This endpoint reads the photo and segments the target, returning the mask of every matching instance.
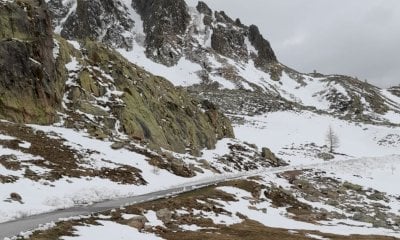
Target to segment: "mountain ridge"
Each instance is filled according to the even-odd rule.
[[[299,109],[304,109],[331,114],[344,119],[377,124],[386,124],[391,121],[386,116],[400,114],[400,107],[398,101],[394,101],[391,92],[384,90],[353,77],[341,75],[326,75],[318,73],[304,74],[284,65],[278,61],[269,43],[260,33],[255,25],[244,26],[239,19],[234,20],[222,12],[212,11],[205,3],[200,1],[196,7],[187,6],[184,0],[179,0],[169,4],[164,1],[147,1],[145,5],[142,1],[119,1],[125,14],[120,16],[127,16],[125,22],[133,22],[133,26],[126,27],[120,26],[120,32],[116,35],[126,36],[125,40],[132,43],[130,47],[121,46],[117,41],[108,45],[115,47],[132,62],[145,65],[144,67],[156,74],[164,76],[173,81],[175,85],[188,87],[196,93],[202,92],[218,105],[218,100],[225,95],[219,90],[237,90],[236,95],[246,96],[246,89],[256,93],[253,102],[260,98],[269,99]],[[150,7],[155,8],[150,11],[156,12],[157,17],[147,15],[145,9]],[[63,37],[76,40],[78,36],[64,33]],[[57,19],[54,23],[56,28],[68,27],[68,25],[57,25]],[[67,11],[72,14],[66,19],[75,19],[74,11]],[[273,109],[285,109],[285,106],[279,107],[275,103]],[[99,0],[95,3],[105,5],[107,1]],[[232,98],[228,97],[221,102],[230,102]],[[150,26],[157,26],[153,33]],[[103,24],[95,26],[101,30]],[[55,1],[48,1],[51,7]],[[243,100],[239,105],[247,105]]]
[[[254,171],[258,176],[230,181],[169,198],[117,209],[108,212],[62,221],[16,237],[33,239],[76,239],[98,239],[82,232],[104,236],[111,234],[110,239],[132,237],[145,240],[149,236],[159,239],[225,239],[262,238],[272,233],[280,239],[387,239],[400,236],[400,191],[392,183],[399,182],[400,156],[400,98],[399,87],[382,89],[350,76],[299,72],[279,62],[271,46],[255,25],[246,26],[239,19],[235,20],[222,11],[215,12],[202,2],[190,7],[182,0],[45,0],[0,0],[0,222],[10,221],[26,216],[105,201],[151,193],[207,179],[223,179],[227,176],[243,176]],[[278,166],[289,165],[283,173]],[[125,234],[114,229],[126,229]]]

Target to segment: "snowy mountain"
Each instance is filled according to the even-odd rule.
[[[92,1],[91,8],[86,7],[85,1],[49,1],[55,19],[54,24],[57,33],[67,39],[73,40],[89,38],[102,42],[116,49],[130,61],[141,66],[155,74],[171,80],[175,85],[189,87],[194,91],[205,95],[215,102],[235,102],[234,107],[238,105],[247,105],[251,102],[257,102],[260,98],[264,99],[259,106],[250,106],[249,113],[259,113],[288,107],[332,114],[345,119],[366,122],[399,124],[399,99],[389,91],[381,89],[352,77],[339,75],[325,75],[318,73],[306,74],[300,73],[286,66],[278,61],[269,43],[260,33],[256,26],[244,26],[239,19],[233,20],[223,12],[214,12],[201,0],[197,6],[187,6],[184,1],[179,1],[118,1],[111,3],[107,1]],[[274,102],[273,107],[265,108],[267,102]],[[243,96],[243,101],[238,100],[236,93]],[[225,103],[221,109],[230,108]]]
[[[0,0],[0,231],[4,222],[75,206],[88,206],[95,202],[140,195],[184,185],[192,187],[214,179],[221,183],[171,198],[154,201],[60,221],[20,235],[32,239],[125,239],[132,236],[141,239],[262,239],[274,233],[279,239],[391,239],[400,237],[400,193],[393,183],[399,181],[400,155],[400,87],[382,89],[350,76],[301,73],[279,62],[270,44],[254,25],[246,26],[222,12],[215,12],[203,2],[191,7],[183,0],[26,0],[12,1]],[[337,141],[331,152],[326,136],[330,128]]]

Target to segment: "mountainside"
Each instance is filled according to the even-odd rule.
[[[233,20],[223,12],[214,12],[201,0],[196,7],[188,7],[184,0],[172,1],[119,1],[111,3],[105,0],[92,1],[91,8],[86,7],[87,1],[48,1],[55,17],[54,27],[65,38],[72,40],[90,38],[104,43],[117,49],[132,62],[136,63],[157,74],[168,78],[176,85],[188,87],[197,94],[203,94],[229,113],[247,112],[253,114],[288,108],[297,109],[306,109],[335,115],[344,119],[381,124],[393,123],[399,124],[398,118],[393,122],[393,116],[399,116],[400,108],[398,99],[389,92],[352,77],[339,75],[324,75],[319,73],[303,74],[279,63],[269,43],[260,33],[256,25],[244,26],[239,19]],[[79,32],[70,31],[70,28],[79,30]],[[237,109],[238,105],[247,109]],[[82,28],[75,28],[75,26],[85,26]]]
[[[82,47],[75,41],[72,45],[61,38],[53,39],[50,16],[44,2],[26,1],[1,3],[2,24],[1,54],[8,57],[2,59],[0,63],[2,71],[1,78],[2,90],[1,103],[1,116],[6,119],[20,122],[48,124],[63,120],[67,126],[86,130],[95,137],[122,140],[126,137],[148,143],[154,148],[160,147],[180,152],[190,150],[197,155],[203,147],[213,148],[217,140],[226,137],[233,137],[232,129],[228,120],[209,102],[196,100],[161,77],[157,77],[128,62],[116,52],[102,45],[88,40],[82,41]]]
[[[269,42],[254,25],[247,26],[223,12],[215,12],[200,0],[196,6],[189,6],[182,0],[0,0],[0,239],[3,222],[14,220],[32,215],[104,201],[182,187],[192,191],[178,196],[69,219],[65,219],[19,235],[14,239],[53,240],[124,239],[133,237],[139,239],[263,239],[272,236],[277,239],[396,239],[400,237],[400,191],[393,183],[400,181],[400,86],[382,89],[350,76],[298,72],[280,62]],[[194,189],[213,179],[226,181],[203,189]]]
[[[56,111],[60,109],[61,105],[62,92],[62,81],[56,79],[57,72],[53,57],[53,34],[50,16],[44,3],[31,5],[31,1],[20,1],[19,5],[2,1],[0,4],[0,56],[0,67],[1,71],[0,78],[0,116],[14,121],[23,122],[50,123],[55,121],[56,117]]]

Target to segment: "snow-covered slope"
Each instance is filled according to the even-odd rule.
[[[219,142],[215,150],[203,150],[201,157],[195,157],[189,154],[179,154],[165,150],[161,153],[154,152],[133,142],[117,148],[113,142],[93,138],[88,133],[62,127],[33,125],[19,129],[19,133],[15,133],[11,129],[19,127],[11,123],[0,123],[1,130],[0,141],[0,199],[5,200],[0,202],[0,222],[8,221],[26,216],[72,207],[78,205],[85,205],[104,200],[132,196],[169,188],[185,183],[218,177],[222,177],[226,174],[237,173],[259,169],[271,166],[272,162],[264,158],[258,150],[235,139],[225,139]],[[194,176],[180,176],[179,171],[188,171],[195,168]],[[26,136],[22,132],[29,134],[30,142],[26,140]],[[156,163],[157,159],[164,162]]]
[[[214,12],[201,2],[196,6],[186,6],[186,9],[182,9],[185,4],[182,0],[175,2],[179,6],[167,7],[156,1],[155,6],[161,9],[159,17],[150,17],[146,11],[142,10],[140,1],[119,1],[111,6],[99,0],[94,5],[102,9],[112,7],[113,11],[101,11],[94,14],[82,4],[77,7],[75,1],[70,2],[54,0],[48,1],[55,14],[54,26],[63,37],[74,40],[80,39],[82,34],[115,47],[121,54],[134,63],[157,75],[163,76],[170,80],[177,86],[186,86],[201,85],[199,92],[206,92],[212,100],[231,101],[231,98],[224,99],[224,94],[220,94],[222,89],[235,90],[243,95],[250,91],[256,93],[253,102],[258,98],[267,98],[285,102],[278,108],[291,104],[297,108],[329,113],[345,119],[366,122],[373,122],[383,124],[399,124],[400,113],[399,98],[390,91],[383,90],[352,77],[337,75],[325,75],[318,73],[306,74],[300,73],[278,62],[268,42],[259,32],[256,26],[245,26],[238,20],[233,20],[223,12]],[[95,18],[91,30],[76,33],[68,30],[85,19]],[[160,27],[156,29],[164,34],[161,39],[153,39],[154,34],[148,27],[150,22]],[[177,26],[177,20],[171,16],[184,14],[184,22]],[[105,39],[103,36],[110,33],[111,28],[114,37]],[[161,22],[162,17],[170,19],[169,23]],[[162,45],[155,45],[155,40],[162,41]],[[63,14],[58,13],[58,9],[63,9]],[[118,16],[118,20],[110,20]],[[110,22],[115,27],[110,28]],[[247,104],[243,100],[240,104]]]
[[[339,145],[335,152],[335,159],[344,159],[366,157],[380,157],[393,154],[400,154],[400,130],[398,127],[382,126],[378,126],[370,124],[360,124],[338,119],[332,116],[326,115],[321,115],[306,111],[299,112],[291,111],[284,112],[276,112],[252,117],[246,116],[237,116],[244,118],[234,126],[236,137],[242,140],[256,144],[260,147],[267,146],[280,157],[291,162],[293,164],[309,163],[313,161],[319,162],[323,160],[323,154],[328,152],[326,137],[329,127],[331,127],[339,139]]]
[[[183,0],[156,0],[152,1],[130,0],[108,1],[46,0],[53,17],[53,25],[56,33],[52,55],[61,79],[57,113],[59,121],[49,126],[21,125],[4,121],[0,123],[0,222],[43,212],[114,198],[140,194],[206,178],[282,165],[287,161],[292,169],[300,169],[305,165],[312,169],[310,174],[301,172],[302,177],[313,184],[318,184],[319,171],[324,172],[323,177],[335,179],[339,185],[360,189],[343,181],[359,184],[365,190],[345,192],[355,197],[343,201],[343,206],[332,208],[325,197],[305,200],[309,196],[284,177],[267,174],[259,177],[258,182],[272,188],[277,184],[289,191],[294,191],[297,201],[330,210],[332,218],[318,224],[298,221],[284,209],[274,206],[269,198],[261,196],[257,203],[250,201],[250,193],[235,187],[221,187],[216,190],[235,196],[232,201],[215,202],[230,215],[194,209],[194,215],[209,218],[217,225],[230,225],[243,222],[241,214],[268,227],[300,229],[339,234],[372,234],[398,236],[394,216],[399,212],[398,189],[390,183],[398,181],[400,144],[400,97],[396,88],[384,90],[349,76],[300,73],[279,62],[267,40],[261,35],[256,26],[245,26],[238,20],[233,20],[223,12],[214,12],[201,2],[196,6],[187,6]],[[385,225],[381,221],[381,216],[370,216],[361,223],[354,220],[347,207],[355,202],[357,197],[363,199],[373,193],[368,188],[383,192],[386,200],[382,208],[393,207],[382,212],[393,221]],[[104,226],[77,226],[74,231],[83,238],[91,238],[101,233],[118,229],[121,239],[128,235],[140,238],[161,239],[153,233],[144,234],[120,224],[95,220]],[[325,134],[331,127],[339,140],[339,145],[330,153]],[[163,228],[154,211],[150,210],[144,214],[155,227]],[[199,230],[200,226],[185,224],[182,229],[189,232]],[[363,206],[373,213],[369,204],[379,204],[368,200]],[[379,226],[371,226],[371,217]],[[229,118],[233,123],[234,139]],[[266,213],[257,209],[267,208]],[[228,120],[220,111],[228,114]],[[326,213],[318,210],[317,215]]]

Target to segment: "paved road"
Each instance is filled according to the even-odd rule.
[[[128,205],[151,201],[157,199],[163,198],[185,192],[191,191],[195,189],[234,179],[258,175],[263,171],[255,171],[257,172],[235,174],[206,179],[185,184],[169,189],[136,196],[106,201],[93,204],[94,205],[75,207],[27,217],[4,223],[0,223],[0,239],[3,240],[19,234],[19,233],[29,231],[36,228],[40,225],[52,222],[57,222],[61,218],[66,218],[83,215],[88,215],[113,209]]]
[[[230,180],[240,178],[253,176],[277,173],[295,169],[307,169],[318,168],[319,166],[328,165],[335,163],[341,163],[355,160],[347,160],[343,161],[333,161],[324,163],[305,165],[280,167],[276,168],[270,168],[251,172],[227,175],[222,175],[188,183],[169,189],[131,197],[105,201],[91,205],[71,208],[48,213],[31,216],[13,221],[10,222],[0,223],[0,240],[5,238],[14,236],[22,232],[28,231],[37,228],[39,225],[59,221],[60,218],[65,218],[101,212],[117,208],[127,205],[131,205],[139,203],[146,202],[157,199],[163,198],[185,192],[202,187],[211,185]]]
[[[4,223],[0,223],[0,239],[14,236],[24,231],[28,231],[36,228],[40,225],[43,224],[57,221],[61,218],[65,218],[82,215],[88,215],[94,213],[106,211],[111,209],[118,208],[124,205],[131,205],[156,199],[162,198],[182,192],[186,192],[202,186],[192,186],[194,187],[185,186],[151,193],[128,198],[124,198],[102,202],[94,204],[89,206],[75,207],[48,213],[31,216],[13,221]]]

